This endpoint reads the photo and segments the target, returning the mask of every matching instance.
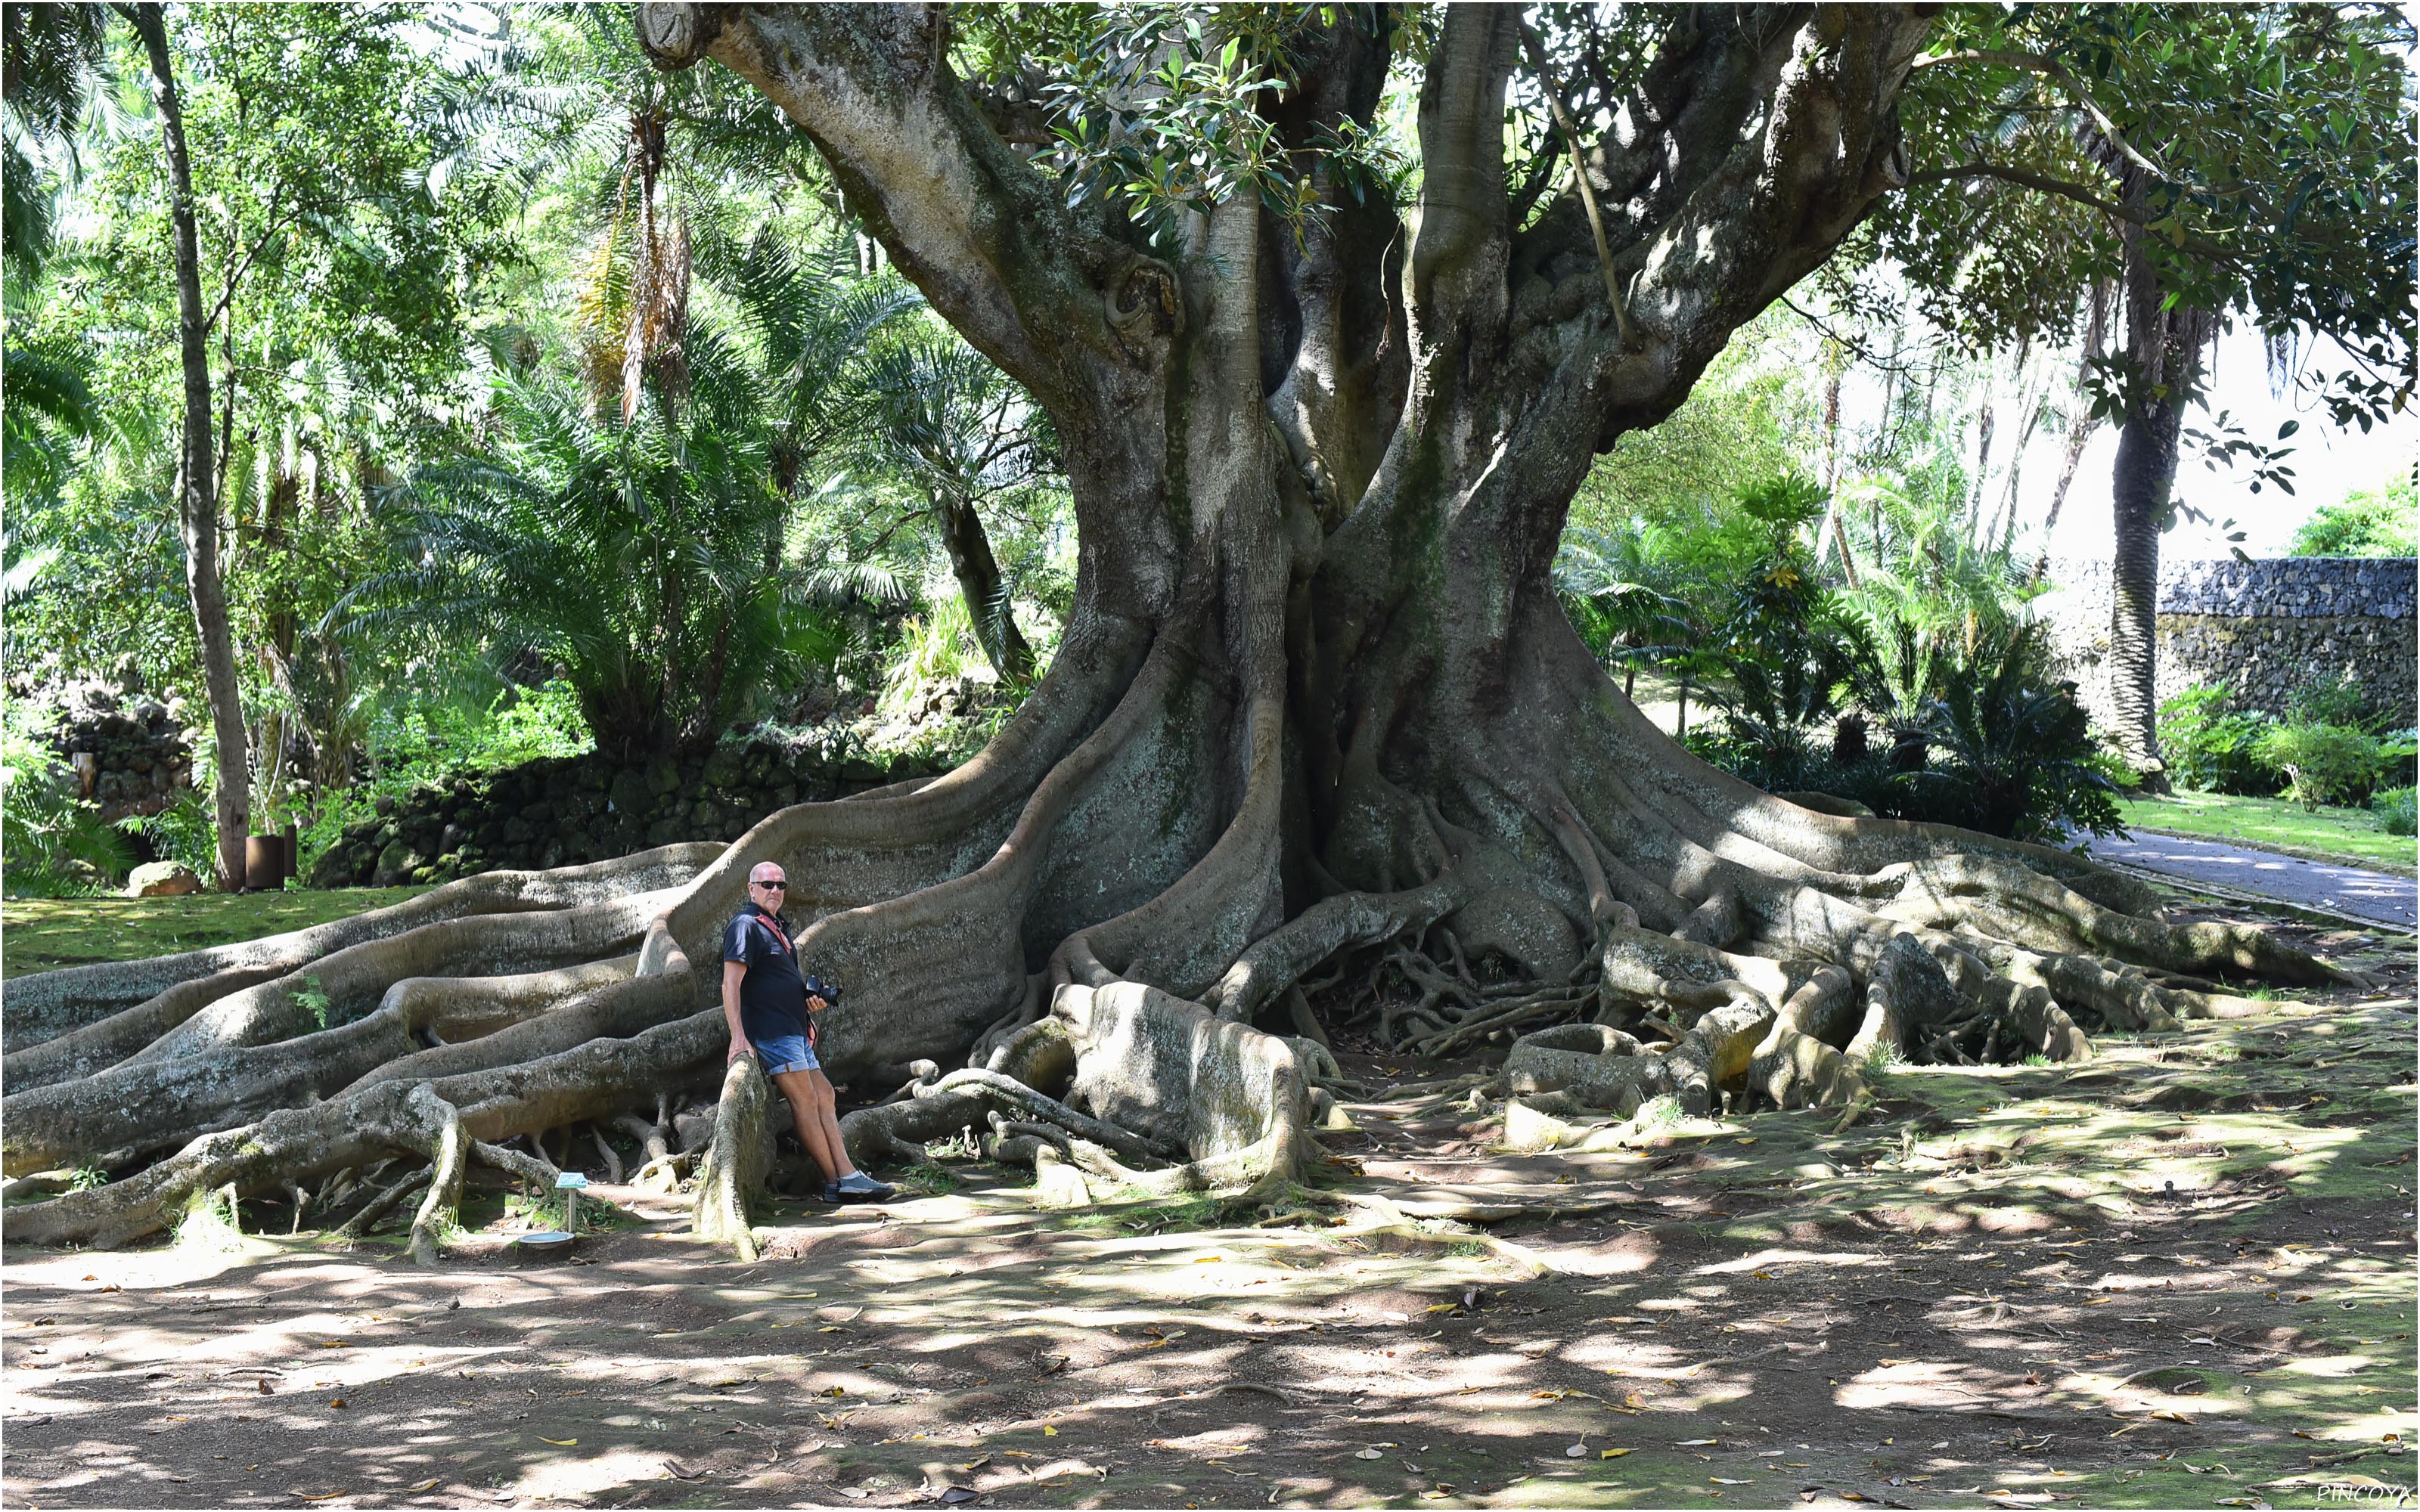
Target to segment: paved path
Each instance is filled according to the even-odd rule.
[[[2091,844],[2094,856],[2185,880],[2210,882],[2298,904],[2371,919],[2408,932],[2420,930],[2420,876],[2316,861],[2211,841],[2151,834],[2137,830],[2131,841],[2097,837]]]

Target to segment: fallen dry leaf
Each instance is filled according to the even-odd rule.
[[[575,1446],[579,1442],[577,1438],[562,1440],[555,1440],[542,1436],[540,1442],[559,1446]]]
[[[1042,1429],[1044,1436],[1058,1436],[1058,1431],[1055,1427],[1045,1425]]]
[[[1600,1452],[1600,1459],[1610,1459],[1626,1456],[1634,1452],[1631,1448],[1624,1447],[1606,1448]]]
[[[441,1477],[433,1477],[404,1489],[407,1493],[413,1493],[424,1492],[434,1489],[441,1484]]]

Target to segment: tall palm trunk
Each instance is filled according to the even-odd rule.
[[[199,639],[205,690],[216,743],[214,817],[219,855],[219,885],[229,891],[242,887],[249,807],[248,755],[235,652],[218,562],[218,471],[213,461],[211,388],[200,282],[196,223],[189,157],[161,4],[141,4],[120,8],[145,45],[170,176],[184,401],[181,425],[179,509],[189,594]]]
[[[2151,792],[2167,790],[2156,725],[2156,620],[2160,535],[2170,521],[2182,409],[2198,385],[2201,354],[2217,329],[2213,314],[2180,304],[2169,306],[2155,266],[2145,250],[2143,229],[2130,224],[2124,229],[2128,396],[2113,476],[2114,531],[2110,664],[2112,715],[2120,752]],[[2128,187],[2139,197],[2139,182]]]

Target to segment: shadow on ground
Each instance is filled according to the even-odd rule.
[[[4,1491],[19,1505],[2290,1505],[2412,1496],[2414,1458],[2413,1046],[2409,956],[2335,935],[2337,953],[2369,948],[2397,995],[2279,1002],[2274,1015],[2105,1046],[2085,1066],[1884,1072],[1882,1108],[1852,1128],[1809,1112],[1666,1124],[1590,1151],[1505,1149],[1505,1109],[1458,1082],[1390,1089],[1328,1139],[1330,1189],[1394,1202],[1401,1223],[1333,1227],[1333,1201],[1244,1215],[1204,1202],[1051,1212],[971,1162],[935,1183],[954,1189],[877,1210],[779,1210],[767,1258],[746,1267],[685,1238],[677,1202],[606,1186],[626,1219],[569,1263],[519,1267],[500,1233],[469,1233],[440,1270],[412,1270],[384,1242],[348,1252],[309,1234],[112,1255],[7,1252]],[[1517,1214],[1481,1228],[1420,1217],[1474,1199]],[[1385,1081],[1383,1060],[1347,1057],[1354,1073]]]

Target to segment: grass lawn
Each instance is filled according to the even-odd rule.
[[[0,909],[0,971],[10,977],[66,966],[154,956],[249,940],[325,922],[401,902],[429,889],[408,887],[150,898],[6,899]]]
[[[2126,825],[2134,828],[2250,844],[2313,858],[2378,867],[2408,872],[2415,867],[2415,838],[2386,835],[2370,810],[2336,808],[2307,811],[2291,800],[2180,792],[2170,796],[2124,799],[2119,802]]]

